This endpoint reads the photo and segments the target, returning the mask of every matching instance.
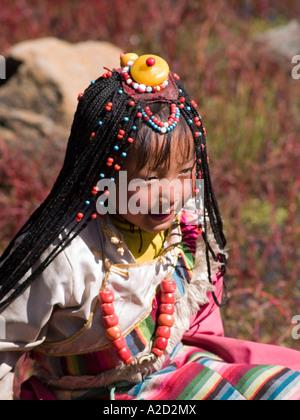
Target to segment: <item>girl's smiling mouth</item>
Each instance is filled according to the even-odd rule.
[[[169,220],[174,217],[174,211],[170,212],[172,213],[162,214],[150,214],[149,212],[149,217],[154,220],[160,222],[168,221]]]

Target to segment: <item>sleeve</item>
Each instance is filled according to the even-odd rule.
[[[64,252],[61,252],[56,258],[38,278],[16,299],[0,314],[0,400],[4,400],[11,399],[13,391],[13,374],[16,363],[21,355],[33,349],[45,340],[47,332],[47,324],[56,306],[66,307],[72,295],[73,275],[71,266]],[[32,270],[25,275],[28,277]]]
[[[190,320],[190,329],[185,333],[183,337],[183,341],[187,344],[193,345],[197,345],[197,337],[204,334],[211,336],[217,336],[221,337],[224,336],[224,332],[223,323],[221,318],[220,309],[216,304],[214,300],[211,291],[208,294],[209,299],[209,303],[199,310]],[[215,294],[219,302],[221,299],[223,287],[223,280],[222,275],[219,273],[212,277],[212,282],[215,287]]]

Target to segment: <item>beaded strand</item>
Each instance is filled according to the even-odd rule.
[[[117,353],[121,361],[128,365],[132,364],[135,360],[126,344],[119,321],[114,309],[114,294],[112,290],[106,289],[100,291],[99,296],[100,308],[102,316],[102,320],[106,336],[110,342],[112,347]],[[161,283],[161,303],[159,306],[159,315],[157,320],[158,326],[155,332],[155,340],[151,352],[157,356],[161,357],[168,345],[168,341],[171,335],[171,329],[175,322],[174,311],[176,284],[175,280],[165,279]]]
[[[130,70],[131,66],[128,66],[124,67],[121,73],[124,82],[135,90],[140,93],[145,93],[145,92],[149,93],[153,93],[158,92],[164,89],[168,86],[169,82],[169,78],[162,83],[156,86],[146,86],[146,85],[141,83],[141,84],[138,83],[133,80],[130,74]]]
[[[158,118],[154,116],[149,106],[146,106],[142,111],[142,116],[144,117],[144,121],[148,123],[153,129],[164,134],[173,130],[177,125],[179,121],[180,117],[180,110],[178,106],[172,102],[171,107],[171,113],[169,118],[167,122],[163,122]]]

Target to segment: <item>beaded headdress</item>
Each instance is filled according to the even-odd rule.
[[[178,124],[183,111],[190,114],[187,120],[195,138],[199,140],[205,135],[205,129],[202,125],[201,117],[197,113],[197,104],[193,100],[188,103],[188,97],[178,85],[180,78],[177,73],[171,73],[167,62],[159,56],[147,54],[140,56],[134,53],[122,53],[120,58],[121,68],[113,71],[107,70],[101,77],[107,80],[113,77],[114,72],[119,74],[121,78],[122,88],[117,90],[116,95],[126,95],[128,114],[124,116],[116,136],[116,141],[106,162],[108,172],[100,172],[100,179],[110,177],[114,183],[115,175],[120,170],[132,144],[135,140],[135,136],[139,125],[143,123],[148,125],[152,130],[159,134],[164,135],[174,130]],[[108,114],[114,112],[113,100],[109,100],[105,105],[103,116],[98,122],[97,126],[90,136],[90,142],[94,140],[97,132],[104,127],[106,120],[109,121]],[[161,121],[151,109],[151,105],[158,102],[170,104],[170,113],[167,121]],[[75,218],[79,223],[84,217],[84,212],[79,212]],[[95,197],[99,192],[95,185],[91,192]],[[78,100],[82,100],[84,95],[79,93]],[[201,179],[201,171],[196,173]],[[90,204],[89,199],[85,203]],[[134,111],[134,118],[131,116]],[[95,213],[92,217],[97,217]],[[96,82],[92,81],[92,85]],[[200,200],[196,198],[196,202]]]

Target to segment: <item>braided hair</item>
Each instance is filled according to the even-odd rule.
[[[63,166],[49,195],[18,232],[0,259],[1,270],[0,289],[0,310],[4,309],[35,280],[88,224],[96,215],[97,183],[100,175],[115,178],[140,130],[146,130],[140,111],[147,105],[147,100],[132,99],[124,90],[120,71],[114,70],[93,81],[79,98],[78,106],[74,117]],[[212,186],[207,157],[205,130],[195,104],[189,97],[177,75],[172,80],[178,91],[177,106],[181,105],[180,125],[184,123],[193,134],[197,166],[196,177],[204,179],[204,205],[216,242],[222,251],[226,244],[220,213]],[[226,260],[224,253],[215,254],[208,240],[206,218],[204,218],[204,226],[200,226],[205,245],[209,280],[211,281],[210,256],[216,261],[220,262],[220,269],[224,271]],[[225,303],[219,303],[213,294],[218,307]],[[52,245],[50,253],[45,252]],[[43,253],[48,255],[42,260]],[[169,133],[164,136],[171,137]]]

